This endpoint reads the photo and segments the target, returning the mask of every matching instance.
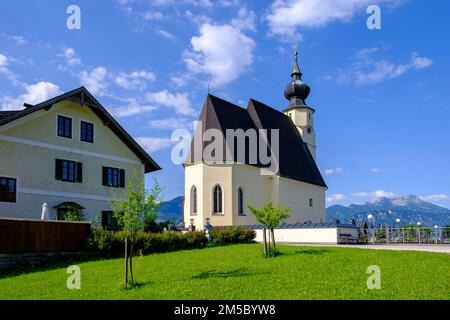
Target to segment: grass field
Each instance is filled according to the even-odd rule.
[[[262,258],[260,244],[237,245],[146,256],[135,258],[135,272],[141,286],[127,290],[122,287],[123,259],[117,259],[79,263],[81,274],[81,290],[68,290],[66,286],[67,275],[65,267],[34,272],[0,279],[0,299],[450,299],[450,255],[433,253],[415,252],[405,252],[343,248],[332,248],[280,246],[281,254],[274,258]],[[381,290],[368,290],[366,284],[367,279],[366,268],[371,265],[378,265],[381,269]]]

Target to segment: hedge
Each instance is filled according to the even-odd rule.
[[[233,244],[250,243],[254,242],[256,236],[256,232],[252,229],[247,228],[239,226],[231,226],[229,227],[215,228],[211,230],[211,241],[213,245],[221,246],[224,245]]]
[[[184,234],[180,232],[170,231],[160,233],[149,233],[139,232],[136,236],[134,244],[134,250],[135,254],[140,254],[161,253],[179,250],[203,248],[207,245],[207,239],[202,232],[191,232]],[[102,256],[113,257],[122,256],[124,252],[124,239],[129,235],[123,231],[116,232],[106,231],[102,229],[93,229],[90,237],[88,241],[88,245],[89,251],[93,252]]]
[[[256,235],[254,230],[236,226],[220,228],[211,230],[211,243],[209,244],[204,232],[198,231],[184,233],[173,231],[167,231],[160,233],[149,233],[139,232],[136,237],[134,244],[134,251],[136,255],[156,253],[161,253],[180,250],[205,248],[207,245],[218,246],[230,244],[247,243],[252,243]],[[129,235],[123,231],[116,232],[110,231],[106,231],[100,228],[92,229],[91,234],[88,240],[88,251],[102,257],[116,257],[123,256],[124,250],[124,239]]]

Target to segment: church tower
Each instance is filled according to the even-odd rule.
[[[304,142],[308,147],[315,161],[316,159],[316,141],[313,118],[315,110],[306,104],[305,101],[310,92],[310,87],[302,81],[302,74],[300,71],[298,64],[298,52],[296,49],[294,59],[294,68],[291,74],[292,80],[287,86],[284,93],[285,98],[289,100],[289,106],[282,112],[288,116],[289,116],[299,131]]]

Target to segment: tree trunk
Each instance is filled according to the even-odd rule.
[[[133,269],[132,260],[133,258],[134,244],[133,238],[131,238],[130,253],[130,272],[131,284],[134,285],[134,280]]]
[[[272,255],[271,239],[270,229],[267,229],[268,237],[268,254],[271,255]]]
[[[125,287],[129,286],[128,285],[128,239],[126,236],[125,241],[125,271],[124,275],[125,281]]]
[[[266,228],[263,228],[263,238],[264,252],[264,256],[267,256],[268,252],[267,251],[267,245],[266,232]]]
[[[276,246],[274,233],[274,229],[272,227],[270,230],[271,232],[273,244],[274,252],[275,255],[277,251]]]

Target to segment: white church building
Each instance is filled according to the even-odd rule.
[[[288,107],[281,112],[256,100],[250,99],[247,108],[243,108],[209,94],[206,98],[191,146],[191,151],[184,164],[185,178],[184,223],[188,228],[192,223],[197,230],[204,228],[205,220],[209,219],[211,226],[250,225],[256,224],[255,217],[248,211],[247,204],[260,208],[269,201],[291,209],[290,218],[284,223],[297,225],[306,223],[317,224],[326,223],[325,206],[325,194],[327,187],[316,163],[316,133],[314,127],[314,109],[305,103],[311,89],[302,80],[302,74],[299,69],[296,52],[292,79],[286,87],[284,95],[289,101]],[[277,162],[276,170],[269,174],[260,160],[251,161],[251,154],[255,149],[247,139],[244,144],[245,157],[233,154],[232,161],[224,156],[231,151],[236,151],[235,141],[228,141],[226,133],[230,130],[245,132],[267,132],[268,147]],[[215,141],[208,141],[209,132],[219,132],[223,134],[224,151],[209,157],[205,153]],[[277,142],[271,133],[277,131]],[[258,144],[257,151],[259,156],[262,147]],[[276,141],[278,150],[274,151]],[[259,135],[258,143],[262,141]]]

